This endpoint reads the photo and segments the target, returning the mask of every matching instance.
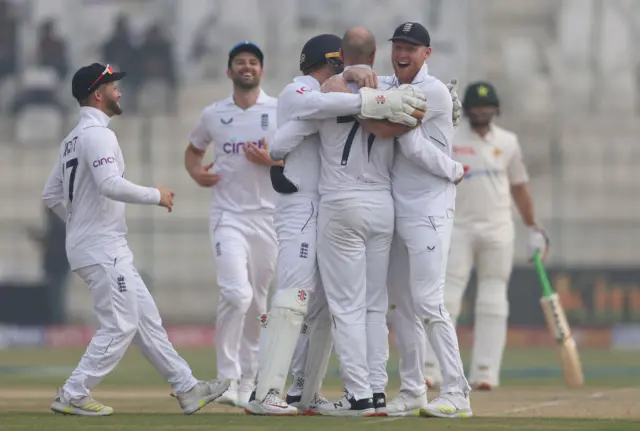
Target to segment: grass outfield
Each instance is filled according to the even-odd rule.
[[[20,349],[0,350],[0,431],[62,430],[66,431],[87,430],[241,430],[254,431],[285,430],[326,431],[327,426],[333,429],[404,430],[423,427],[432,431],[447,430],[601,430],[605,431],[640,430],[640,351],[581,351],[587,384],[582,388],[570,390],[563,387],[554,350],[510,350],[506,351],[502,386],[491,393],[472,393],[472,402],[475,418],[463,420],[449,420],[414,418],[383,418],[351,419],[316,417],[282,418],[248,417],[238,409],[211,405],[194,415],[185,418],[174,399],[169,397],[170,388],[135,349],[129,352],[115,372],[106,379],[93,394],[96,398],[114,407],[117,413],[112,417],[98,418],[67,417],[53,414],[48,408],[56,389],[70,373],[82,353],[80,349]],[[180,350],[199,378],[211,378],[215,371],[215,359],[212,349]],[[330,398],[339,397],[340,383],[337,374],[337,363],[331,364],[324,392]],[[389,397],[398,386],[396,361],[393,357],[389,364],[390,378]]]

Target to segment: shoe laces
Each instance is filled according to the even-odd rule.
[[[288,405],[282,398],[280,392],[276,389],[271,389],[267,394],[267,395],[263,401],[263,403],[275,406],[282,407],[287,407]]]
[[[315,393],[310,405],[314,406],[318,406],[329,403],[328,399],[326,399],[323,395],[319,393]]]

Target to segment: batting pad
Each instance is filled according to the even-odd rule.
[[[256,391],[256,400],[263,401],[271,389],[279,390],[282,395],[291,363],[292,357],[307,309],[308,301],[308,293],[301,289],[287,289],[277,291],[272,301],[271,308],[266,324],[262,330],[260,358],[258,366],[258,379]]]
[[[324,379],[326,374],[332,348],[331,317],[326,303],[324,308],[320,311],[313,322],[308,322],[310,327],[308,337],[309,337],[307,359],[304,372],[304,385],[300,404],[302,408],[307,409],[315,394],[320,391]]]

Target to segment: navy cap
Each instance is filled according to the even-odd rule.
[[[300,57],[300,70],[303,71],[317,65],[324,64],[331,62],[337,62],[342,63],[339,52],[342,44],[341,38],[335,35],[329,34],[322,34],[312,38],[306,42],[302,49]]]
[[[421,45],[429,47],[431,42],[429,33],[425,27],[418,23],[414,22],[407,22],[402,24],[395,29],[393,36],[389,41],[402,41],[417,45]]]
[[[87,97],[101,85],[119,80],[126,76],[126,72],[114,72],[112,68],[109,64],[105,65],[98,63],[94,63],[88,66],[85,66],[77,70],[72,79],[72,94],[79,102]]]
[[[238,43],[232,47],[229,53],[228,62],[228,67],[230,68],[233,58],[239,54],[243,52],[248,52],[254,54],[259,60],[261,65],[265,64],[264,63],[264,55],[262,51],[255,43],[248,41],[243,41]]]

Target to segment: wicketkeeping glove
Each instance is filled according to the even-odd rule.
[[[447,85],[453,102],[453,113],[452,118],[454,127],[458,125],[460,121],[462,113],[462,105],[459,99],[457,91],[457,81],[458,80],[454,79],[449,81]]]
[[[531,261],[535,252],[539,251],[542,257],[546,257],[550,242],[546,232],[542,229],[538,227],[530,227],[529,230],[529,238],[527,252]]]
[[[410,127],[414,127],[418,124],[418,120],[422,118],[427,108],[426,97],[424,93],[417,89],[411,86],[403,86],[397,89],[383,91],[369,88],[363,88],[359,90],[362,99],[362,103],[360,117],[368,119],[386,119],[392,122],[403,124]]]

